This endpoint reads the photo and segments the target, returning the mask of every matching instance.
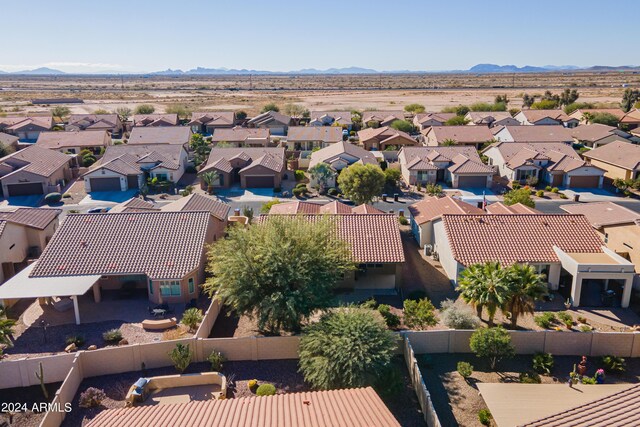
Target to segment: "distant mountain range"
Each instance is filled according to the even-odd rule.
[[[109,72],[85,73],[68,73],[58,70],[45,67],[14,72],[8,72],[0,70],[0,74],[21,75],[76,75],[80,74],[95,75],[131,74],[136,75],[172,76],[191,75],[312,75],[397,74],[453,73],[470,73],[479,74],[502,73],[533,73],[567,71],[591,71],[595,72],[608,71],[640,71],[640,66],[602,66],[580,67],[572,65],[564,65],[526,66],[520,67],[513,65],[478,64],[466,70],[419,71],[403,70],[380,71],[368,68],[355,67],[320,69],[311,68],[284,72],[275,71],[244,69],[210,68],[198,67],[187,71],[170,69],[147,73]]]

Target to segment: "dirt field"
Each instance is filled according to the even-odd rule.
[[[516,74],[422,74],[400,75],[264,76],[61,76],[0,76],[0,107],[7,113],[44,113],[50,111],[51,106],[34,106],[29,102],[34,98],[78,97],[84,100],[84,104],[69,104],[72,113],[90,113],[98,109],[114,110],[123,106],[132,108],[141,103],[153,104],[160,113],[168,104],[182,104],[193,110],[244,110],[253,115],[267,102],[274,102],[281,105],[290,102],[300,103],[311,110],[354,109],[402,109],[405,104],[421,103],[431,111],[438,111],[447,106],[480,102],[491,102],[497,94],[507,94],[510,100],[510,108],[520,108],[522,93],[541,94],[547,89],[558,91],[565,88],[578,88],[581,102],[620,102],[624,84],[634,87],[640,86],[640,75],[631,73],[574,73]]]

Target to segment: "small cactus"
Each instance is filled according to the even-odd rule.
[[[40,362],[39,365],[39,370],[35,372],[35,376],[39,379],[41,388],[45,399],[49,399],[49,395],[45,385],[44,378],[44,372],[42,362]]]

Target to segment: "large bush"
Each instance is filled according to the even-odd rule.
[[[505,358],[513,357],[515,353],[515,349],[511,342],[511,338],[508,332],[503,327],[492,327],[494,328],[479,329],[474,332],[470,339],[470,349],[479,357],[487,358],[493,371],[499,361]]]
[[[60,193],[56,192],[52,192],[47,194],[44,199],[45,203],[50,204],[54,204],[58,203],[62,200],[62,196]]]
[[[313,323],[306,328],[300,342],[300,369],[306,381],[317,389],[353,388],[373,385],[389,366],[393,357],[396,347],[395,337],[387,328],[380,315],[373,310],[356,307],[341,307],[324,314],[317,323]]]
[[[370,203],[375,199],[381,195],[385,182],[385,176],[382,170],[376,165],[369,164],[365,165],[356,163],[342,170],[338,178],[338,184],[343,193],[356,204]]]
[[[406,326],[412,329],[424,329],[436,325],[438,320],[435,313],[435,308],[429,299],[424,298],[419,300],[412,300],[408,299],[404,301],[404,322]]]
[[[479,327],[481,323],[480,319],[476,315],[473,309],[468,305],[462,301],[454,301],[449,299],[442,302],[440,312],[440,316],[444,324],[448,327],[454,329],[475,329]]]

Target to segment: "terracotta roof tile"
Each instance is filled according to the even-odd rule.
[[[227,221],[230,206],[211,197],[195,193],[188,196],[184,197],[166,205],[161,208],[162,211],[207,211],[217,218],[223,221]]]
[[[190,127],[182,126],[173,126],[171,127],[134,127],[131,132],[127,144],[187,144],[191,138],[192,132]]]
[[[511,136],[510,141],[514,142],[531,143],[547,142],[568,143],[574,142],[570,129],[557,125],[538,125],[536,126],[505,126],[501,135],[506,131]]]
[[[358,206],[352,207],[338,201],[333,201],[326,204],[322,204],[310,202],[295,201],[293,202],[280,203],[273,205],[270,209],[269,214],[354,214],[379,214],[384,212],[368,204],[363,204]]]
[[[425,135],[432,134],[438,143],[441,143],[446,140],[453,140],[461,144],[471,143],[478,144],[490,141],[493,139],[493,135],[489,129],[489,128],[481,126],[464,126],[433,126],[421,132]]]
[[[512,205],[508,206],[501,202],[496,202],[486,206],[486,212],[492,214],[537,214],[542,212],[535,209],[519,203]]]
[[[18,170],[23,170],[38,175],[48,177],[63,167],[71,162],[72,157],[66,154],[33,145],[11,154],[0,159],[0,164],[4,164],[14,169],[14,173]]]
[[[268,124],[273,122],[282,124],[287,126],[291,121],[291,117],[274,111],[267,111],[269,112],[262,113],[248,120],[248,124],[256,126],[260,126]]]
[[[105,147],[111,143],[111,138],[106,131],[93,130],[95,131],[67,131],[45,132],[41,132],[37,140],[36,145],[44,148],[53,149],[63,149],[69,147],[95,147],[100,146]]]
[[[621,167],[628,170],[636,170],[640,169],[640,145],[632,144],[628,142],[617,141],[599,147],[584,153],[585,158],[597,160],[617,166]]]
[[[374,121],[385,122],[391,120],[404,120],[404,111],[400,110],[389,110],[387,111],[364,111],[362,114],[362,123],[366,124],[366,123],[370,121]]]
[[[488,174],[493,175],[495,170],[491,167],[481,162],[474,161],[470,158],[464,155],[460,154],[451,159],[453,163],[448,169],[451,173],[460,174],[471,174],[475,175],[482,174]]]
[[[191,120],[188,124],[190,125],[195,124],[203,124],[209,126],[232,126],[235,121],[235,113],[232,111],[218,111],[216,112],[193,112],[191,115]]]
[[[7,221],[37,229],[44,229],[54,220],[58,217],[62,210],[49,208],[19,208],[13,211],[6,211],[0,212],[0,220]]]
[[[265,144],[269,142],[270,133],[269,129],[255,128],[245,128],[237,126],[230,129],[222,128],[224,129],[216,129],[212,136],[212,142],[219,142],[242,143],[249,139],[265,139]]]
[[[157,211],[161,208],[156,207],[153,203],[146,201],[138,197],[134,197],[126,201],[118,204],[112,207],[109,211],[109,213],[130,212],[138,212]]]
[[[522,113],[530,123],[536,122],[545,118],[548,118],[561,121],[566,121],[570,119],[562,110],[542,110],[531,109],[527,110],[522,110]]]
[[[264,166],[279,172],[286,166],[285,159],[285,151],[283,147],[249,147],[227,148],[218,148],[214,147],[211,151],[206,165],[199,171],[200,174],[212,169],[218,169],[227,172],[231,172],[232,168],[228,161],[237,156],[241,156],[252,162],[259,162]],[[244,166],[246,170],[251,165]],[[221,169],[223,167],[226,169]]]
[[[134,127],[145,126],[178,126],[178,114],[148,114],[146,115],[134,115],[132,119]]]
[[[342,141],[342,128],[337,126],[293,126],[288,128],[287,141],[295,142],[314,141],[321,141],[324,143],[332,144]]]
[[[444,214],[482,214],[485,212],[475,206],[449,196],[441,197],[434,197],[426,196],[423,200],[414,204],[409,206],[408,209],[417,224],[422,224],[433,220],[440,217]]]
[[[360,160],[357,160],[364,164],[372,164],[377,165],[378,161],[372,153],[354,144],[345,141],[341,141],[316,151],[312,152],[309,167],[310,168],[321,162],[329,163],[333,160],[345,155],[344,157],[354,157]]]
[[[570,204],[560,206],[560,208],[571,214],[579,214],[584,215],[594,228],[599,228],[605,226],[639,223],[640,219],[640,214],[620,205],[610,202],[591,202],[589,203]]]
[[[5,129],[11,131],[17,131],[26,126],[35,126],[45,130],[51,129],[53,126],[53,116],[8,116],[6,117],[0,117],[0,129]]]

